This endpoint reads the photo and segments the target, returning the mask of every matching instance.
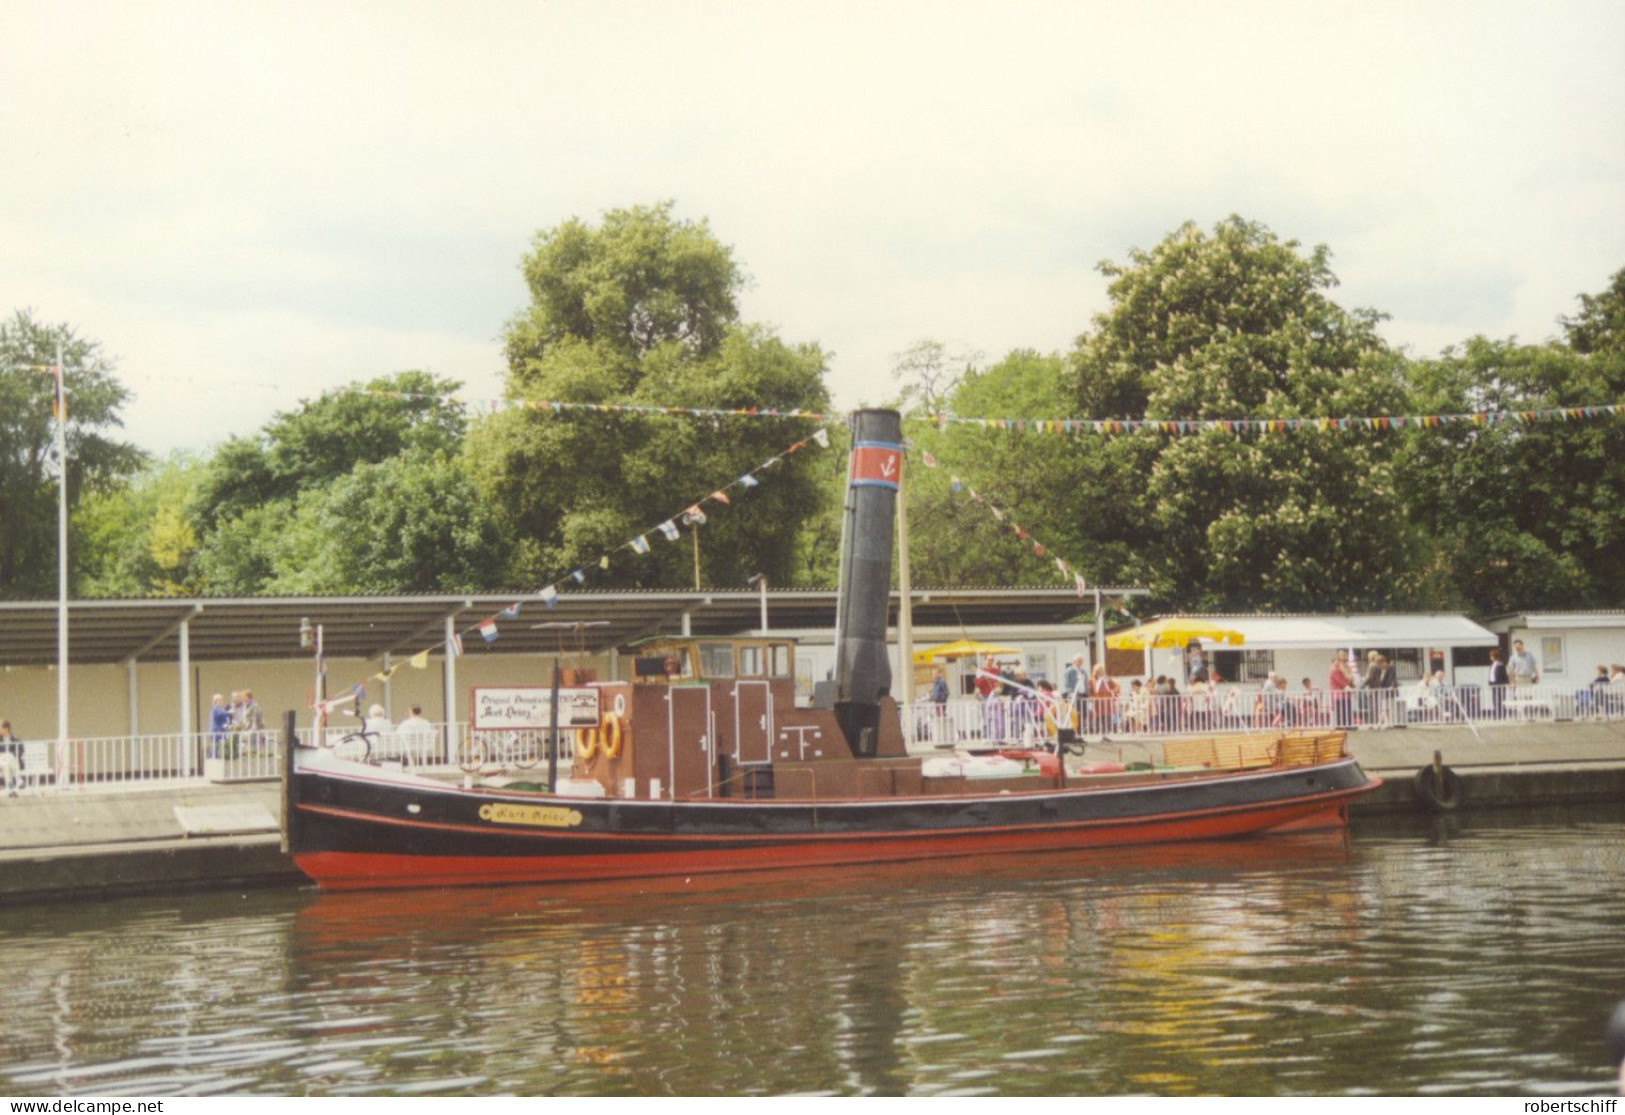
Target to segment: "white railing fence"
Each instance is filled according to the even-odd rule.
[[[1330,692],[1319,690],[1264,691],[1257,687],[1221,686],[1217,692],[1161,696],[1135,695],[1131,688],[1117,696],[1076,700],[1007,697],[955,699],[941,705],[922,701],[903,710],[911,748],[1012,746],[1053,738],[1059,728],[1071,729],[1084,737],[1238,733],[1296,728],[1369,728],[1465,725],[1486,729],[1550,721],[1625,720],[1625,687],[1576,688],[1556,685],[1509,687],[1410,687],[1395,690]],[[283,749],[280,729],[235,732],[102,737],[25,744],[22,775],[23,793],[117,790],[191,783],[275,780],[281,774]],[[464,769],[535,769],[547,764],[546,732],[471,732],[465,723],[406,726],[365,734],[357,725],[325,728],[322,741],[340,754],[432,773]],[[574,734],[561,731],[559,761],[570,763]],[[310,743],[310,728],[297,732],[301,743]]]
[[[1557,685],[1502,687],[1410,685],[1391,690],[1266,690],[1256,686],[1222,686],[1215,692],[1156,695],[1124,685],[1118,696],[1080,699],[1022,697],[962,698],[942,704],[919,702],[908,710],[910,746],[1005,746],[1054,737],[1058,727],[1070,728],[1082,736],[1242,733],[1290,728],[1380,728],[1461,725],[1488,728],[1542,721],[1625,720],[1625,686],[1576,689]]]

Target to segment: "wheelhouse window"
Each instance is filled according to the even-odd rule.
[[[760,677],[763,672],[762,668],[763,648],[758,645],[742,645],[738,646],[739,677]]]
[[[735,676],[732,645],[725,643],[703,643],[699,646],[702,675],[708,678],[727,678]]]
[[[775,643],[768,646],[768,676],[776,678],[787,678],[791,676],[791,649],[789,644]]]

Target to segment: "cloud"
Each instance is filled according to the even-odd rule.
[[[1235,212],[1283,236],[1332,248],[1343,303],[1388,311],[1387,336],[1425,353],[1476,333],[1539,339],[1625,261],[1625,158],[1625,11],[1614,4],[1374,3],[1334,8],[1277,2],[1197,3],[729,3],[235,4],[172,2],[12,5],[0,15],[0,41],[31,45],[0,72],[0,150],[8,153],[0,233],[0,306],[29,306],[103,340],[140,394],[129,428],[154,448],[251,429],[325,384],[425,364],[498,391],[498,332],[526,297],[516,266],[538,228],[672,197],[682,217],[706,217],[754,278],[743,311],[833,353],[831,384],[842,405],[885,397],[892,354],[927,336],[1000,355],[1012,347],[1065,348],[1107,304],[1096,264],[1151,245],[1188,218],[1206,227]],[[212,407],[177,425],[174,407]],[[190,395],[160,386],[178,376],[195,385]]]

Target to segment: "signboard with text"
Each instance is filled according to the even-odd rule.
[[[547,687],[474,687],[471,692],[471,729],[479,731],[502,730],[548,730],[551,717],[551,690]],[[599,690],[595,688],[574,687],[559,689],[558,726],[561,730],[596,727],[599,721]]]

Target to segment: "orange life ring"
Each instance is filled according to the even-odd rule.
[[[624,723],[621,717],[613,712],[605,714],[599,731],[602,741],[604,757],[609,760],[617,759],[622,750],[625,738]]]
[[[576,755],[579,761],[584,763],[591,762],[598,750],[598,732],[596,728],[588,728],[578,732],[576,738]]]

